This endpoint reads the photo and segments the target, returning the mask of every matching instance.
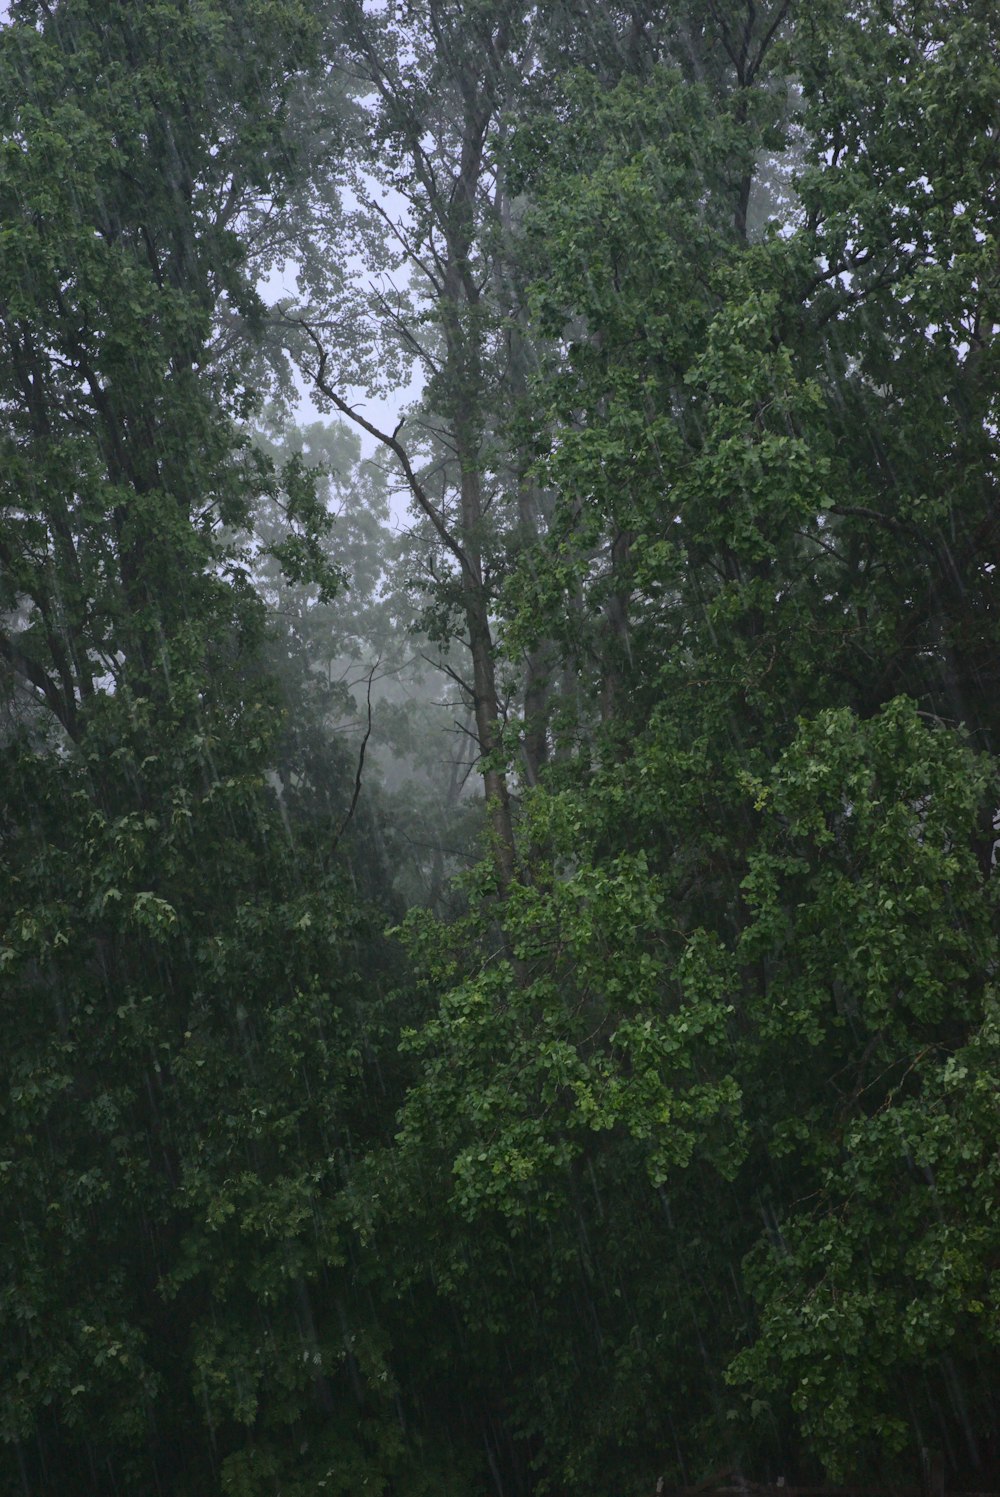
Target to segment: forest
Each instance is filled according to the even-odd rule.
[[[641,1497],[712,1480],[898,1492],[1000,1491],[1000,463],[1000,6],[985,0],[11,0],[0,8],[0,1492],[33,1497]]]

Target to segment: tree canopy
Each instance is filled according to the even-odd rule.
[[[622,5],[433,0],[12,0],[0,41],[0,1485],[27,1494],[636,1494],[710,1479],[985,1490],[1000,1482],[1000,1016],[997,1008],[1000,691],[997,332],[1000,328],[1000,18],[987,0],[632,0]],[[367,403],[405,389],[395,421]]]

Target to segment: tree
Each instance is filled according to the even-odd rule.
[[[250,581],[254,555],[245,530],[263,492],[284,502],[287,529],[274,548],[290,572],[315,576],[323,522],[309,478],[294,463],[281,475],[240,436],[237,421],[252,405],[237,347],[216,336],[221,302],[255,313],[239,235],[241,206],[274,190],[287,93],[312,54],[313,30],[298,4],[115,5],[69,0],[55,6],[18,4],[0,35],[4,255],[0,276],[3,484],[0,533],[2,687],[8,704],[0,777],[0,967],[3,971],[2,1236],[2,1485],[40,1492],[265,1491],[276,1466],[311,1491],[334,1465],[352,1481],[407,1465],[378,1338],[361,1328],[359,1306],[343,1312],[351,1232],[341,1194],[353,1147],[375,1125],[365,1082],[375,1010],[393,967],[379,934],[384,917],[359,903],[336,847],[350,805],[354,766],[336,754],[304,766],[297,806],[281,808],[267,778],[282,754],[282,704],[264,663],[266,612]]]
[[[421,365],[428,381],[424,397],[434,444],[430,468],[423,469],[411,436],[378,431],[351,407],[343,391],[344,351],[322,341],[322,312],[305,315],[313,345],[306,371],[325,400],[379,440],[394,456],[444,572],[435,594],[461,617],[471,670],[465,688],[473,710],[499,887],[507,888],[515,870],[514,833],[501,741],[501,706],[491,622],[494,507],[498,498],[490,458],[490,394],[496,383],[490,364],[499,334],[489,294],[494,252],[490,237],[499,226],[498,142],[502,137],[501,113],[509,99],[527,44],[522,7],[490,4],[459,13],[437,3],[400,21],[348,4],[338,8],[328,45],[339,66],[364,78],[374,97],[351,187],[365,202],[364,231],[369,247],[381,234],[393,244],[396,266],[407,266],[427,315],[410,318],[392,296],[379,295],[379,314],[390,334]],[[406,200],[406,212],[396,220],[369,189],[371,180]]]
[[[353,1492],[635,1492],[708,1475],[706,1452],[750,1476],[915,1482],[920,1465],[987,1486],[998,1423],[996,1296],[996,639],[997,19],[984,0],[673,4],[331,6],[23,1],[0,36],[4,258],[0,271],[0,683],[0,951],[4,1089],[0,1097],[2,1474],[28,1491]],[[426,366],[421,408],[382,441],[418,508],[406,566],[423,566],[428,630],[469,650],[444,661],[472,706],[492,843],[441,914],[442,858],[386,888],[418,816],[361,793],[364,756],[337,745],[360,703],[383,637],[399,629],[406,581],[384,566],[384,487],[335,426],[296,431],[279,408],[293,351],[333,409],[352,416],[347,389],[395,377],[407,351]],[[393,234],[410,284],[357,295],[343,277],[347,228],[381,269]],[[304,296],[267,317],[250,283],[286,253],[296,257]],[[433,894],[388,943],[381,928],[424,874]]]
[[[451,1292],[510,1336],[525,1297],[539,1304],[562,1392],[595,1442],[567,1439],[568,1415],[530,1355],[516,1368],[512,1424],[540,1434],[550,1478],[604,1491],[614,1443],[598,1408],[659,1410],[635,1441],[648,1452],[635,1489],[695,1458],[706,1438],[757,1469],[916,1475],[920,1447],[943,1447],[954,1473],[987,1461],[997,1343],[984,1308],[993,1292],[984,1124],[992,1037],[993,906],[983,870],[996,773],[969,750],[994,743],[995,572],[988,553],[994,523],[996,31],[987,11],[926,5],[841,11],[719,5],[695,28],[672,11],[669,44],[645,76],[570,78],[551,117],[527,123],[512,145],[540,276],[530,295],[534,326],[560,350],[532,383],[537,479],[555,496],[549,532],[506,585],[500,634],[513,652],[548,637],[587,671],[579,756],[528,801],[527,824],[541,829],[527,883],[504,907],[508,965],[485,923],[450,942],[419,927],[416,952],[441,990],[441,1015],[420,1037],[425,1071],[405,1105],[404,1156],[433,1150],[449,1180],[427,1205],[450,1223],[432,1263],[473,1262]],[[787,221],[755,224],[755,174],[793,149],[802,163]],[[628,1311],[589,1268],[629,1231]],[[600,1328],[582,1352],[556,1286],[574,1282]],[[697,1242],[697,1288],[684,1297],[662,1265]],[[484,1244],[500,1227],[516,1237],[517,1289]],[[954,1146],[940,1184],[935,1138]]]

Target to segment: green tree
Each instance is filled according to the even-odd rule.
[[[557,109],[524,125],[512,144],[538,278],[528,305],[553,354],[531,387],[537,479],[555,496],[549,532],[507,582],[500,635],[513,654],[549,638],[584,678],[576,761],[554,766],[526,813],[538,849],[526,883],[504,905],[505,946],[485,917],[454,937],[419,926],[415,946],[442,1010],[418,1039],[425,1071],[404,1107],[403,1157],[435,1149],[443,1177],[427,1208],[450,1225],[435,1243],[461,1305],[486,1307],[497,1336],[524,1335],[518,1302],[544,1304],[561,1406],[531,1354],[516,1369],[511,1422],[539,1440],[546,1474],[585,1490],[606,1491],[615,1448],[601,1410],[658,1410],[628,1424],[637,1455],[622,1489],[696,1460],[706,1441],[758,1469],[916,1475],[920,1448],[943,1449],[954,1472],[983,1464],[996,1421],[988,1157],[994,908],[983,870],[996,773],[969,748],[995,750],[995,571],[996,21],[986,7],[861,6],[855,9],[713,6],[697,27],[672,9],[661,51],[623,79],[594,69],[556,86]],[[569,1248],[606,1260],[629,1232],[628,1311]],[[565,1274],[598,1322],[587,1356],[558,1293],[557,1242]],[[761,189],[793,155],[801,162],[791,199]],[[662,1266],[698,1255],[686,1295]],[[486,1244],[504,1230],[516,1240],[512,1266]],[[573,1180],[592,1166],[602,1187],[581,1195]],[[618,1186],[613,1211],[601,1199],[607,1177]],[[942,1170],[933,1138],[955,1146]]]
[[[0,1174],[2,1236],[0,1482],[34,1492],[269,1492],[280,1469],[285,1490],[348,1489],[404,1476],[407,1462],[381,1340],[351,1297],[350,1212],[340,1203],[353,1152],[378,1124],[368,1087],[380,993],[393,971],[379,933],[384,917],[359,903],[338,841],[349,809],[354,765],[335,752],[300,762],[298,803],[282,807],[268,783],[289,742],[280,693],[265,664],[267,615],[250,577],[265,542],[290,573],[329,585],[314,484],[294,462],[280,474],[238,434],[252,402],[239,345],[223,336],[228,307],[252,319],[259,304],[246,274],[240,218],[276,191],[288,90],[315,55],[315,32],[299,4],[63,4],[17,4],[0,35],[3,254],[0,285],[3,474],[0,498],[0,656],[5,707],[0,784],[0,961],[3,1021]],[[284,535],[247,539],[262,495],[285,506]]]
[[[311,6],[293,0],[22,3],[0,35],[0,442],[0,843],[2,1477],[30,1491],[339,1492],[636,1492],[724,1461],[750,1474],[914,1480],[921,1457],[981,1486],[997,1427],[995,883],[989,873],[996,777],[997,17],[984,0],[865,0],[852,7],[715,0],[710,4]],[[340,727],[367,715],[357,682],[400,628],[417,557],[432,634],[468,647],[445,658],[471,706],[491,825],[488,857],[455,890],[451,920],[418,909],[386,943],[386,871],[419,814],[370,806]],[[386,568],[384,489],[336,427],[299,431],[261,415],[263,394],[287,398],[289,351],[344,416],[350,387],[395,379],[407,349],[430,374],[419,414],[384,434],[420,515],[404,578]],[[342,269],[348,228],[376,267],[411,265],[409,287],[356,294]],[[300,271],[304,305],[265,315],[251,282],[288,253]],[[440,889],[440,857],[401,885]],[[381,186],[409,205],[379,214]]]

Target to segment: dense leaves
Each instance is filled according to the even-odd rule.
[[[325,522],[306,475],[291,465],[283,478],[241,438],[233,422],[248,398],[233,358],[215,358],[213,318],[222,297],[253,310],[237,228],[244,199],[272,190],[283,97],[307,55],[308,29],[297,7],[62,5],[36,28],[17,18],[0,36],[4,127],[3,394],[4,490],[0,529],[5,719],[2,748],[3,1198],[3,1480],[46,1491],[127,1489],[260,1490],[235,1473],[257,1426],[265,1471],[314,1403],[356,1402],[364,1373],[348,1374],[350,1317],[310,1311],[309,1286],[347,1263],[338,1198],[352,1135],[373,1126],[360,1078],[365,1068],[363,1000],[375,1001],[385,963],[378,916],[364,913],[333,855],[351,792],[346,758],[328,747],[310,818],[284,816],[268,780],[275,761],[292,761],[279,693],[262,669],[267,616],[249,581],[253,544],[240,536],[264,495],[283,496],[290,523],[279,559],[329,585],[316,537]],[[339,1439],[349,1453],[361,1439],[351,1418]]]
[[[16,0],[0,33],[0,1016],[0,1484],[32,1493],[645,1493],[727,1468],[754,1479],[995,1485],[1000,1457],[997,919],[997,387],[1000,35],[994,7],[978,0],[604,6],[187,1]],[[296,361],[324,406],[352,418],[359,383],[379,394],[414,361],[428,380],[404,424],[382,433],[383,467],[339,426],[289,419],[289,370]],[[456,753],[420,736],[445,716],[487,791],[478,811]],[[443,664],[452,696],[420,707],[414,653]],[[289,258],[279,302],[268,310],[256,282]],[[394,533],[394,485],[414,504],[410,532]]]

